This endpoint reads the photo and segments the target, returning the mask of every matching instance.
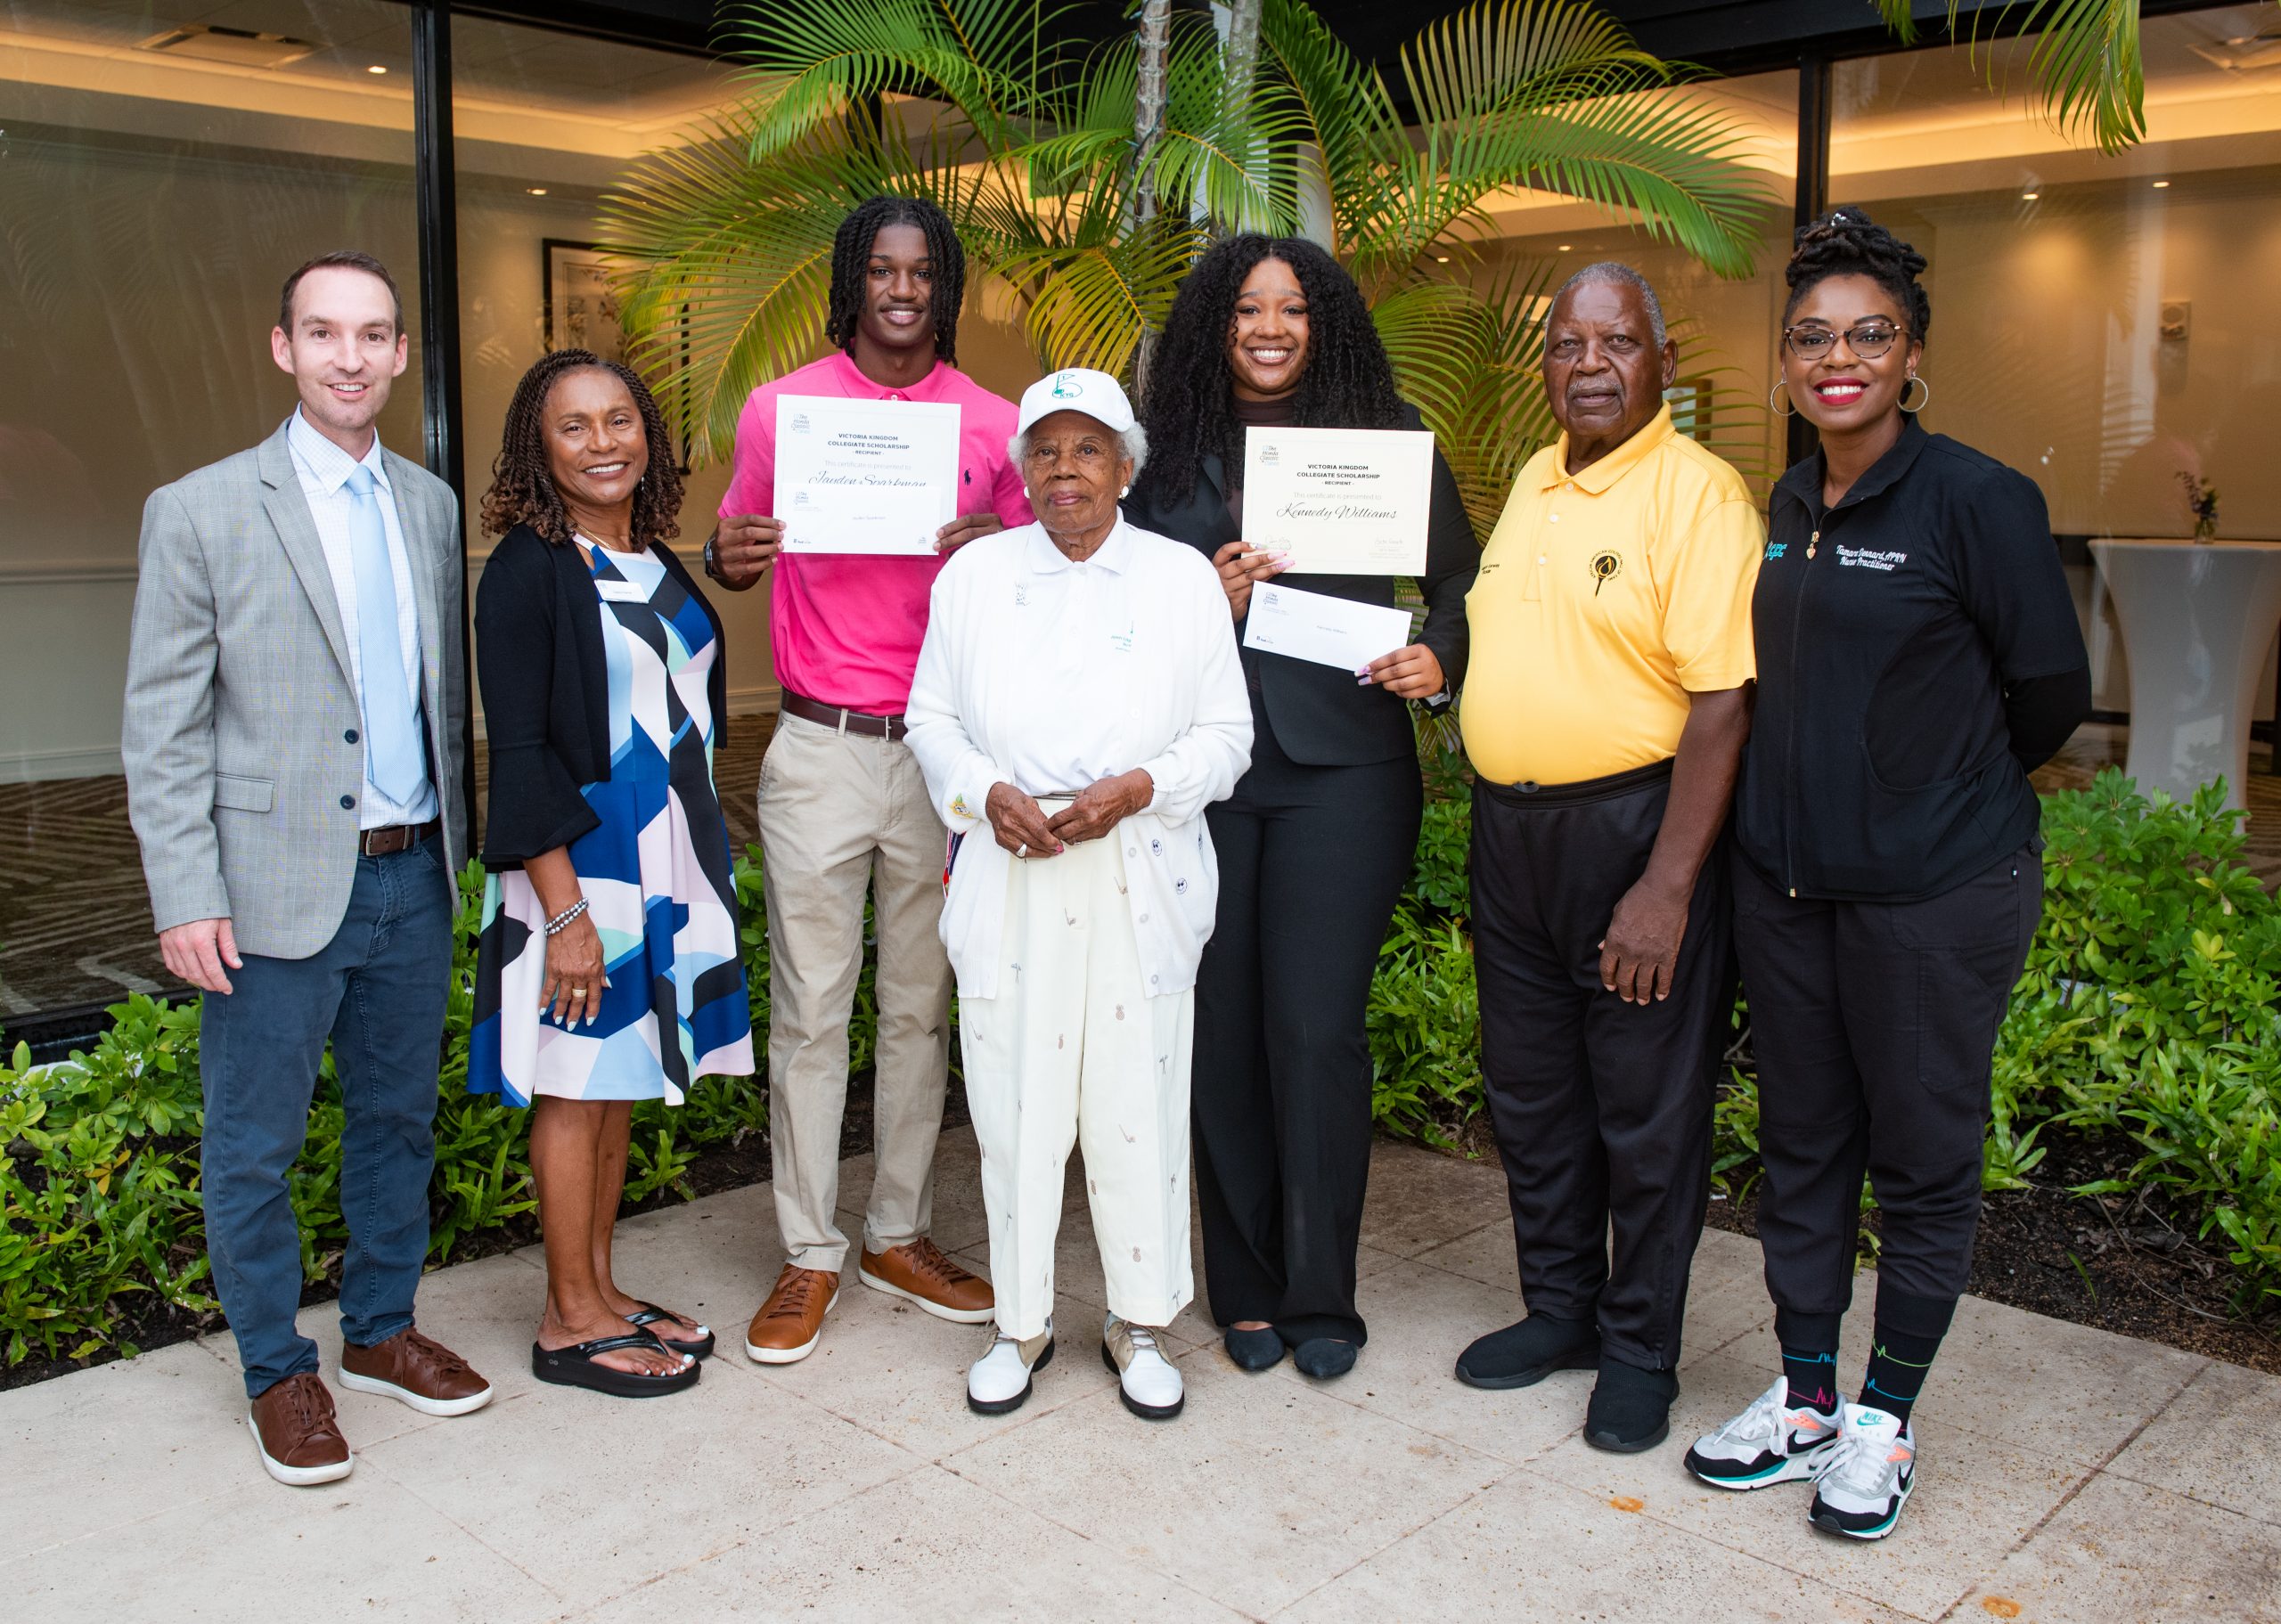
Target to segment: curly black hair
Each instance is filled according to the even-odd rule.
[[[552,388],[563,376],[584,369],[611,373],[626,386],[642,421],[649,453],[648,468],[636,487],[633,503],[632,539],[639,548],[678,536],[677,513],[683,495],[683,480],[671,453],[672,443],[660,409],[646,383],[630,368],[583,349],[560,349],[549,354],[524,373],[509,408],[491,483],[481,503],[482,530],[487,535],[500,535],[524,523],[551,543],[566,546],[572,539],[572,526],[552,477],[544,435],[545,406]]]
[[[1846,205],[1797,229],[1793,254],[1784,272],[1790,292],[1783,313],[1786,324],[1806,293],[1819,282],[1836,275],[1861,275],[1877,282],[1905,314],[1910,336],[1920,344],[1925,340],[1930,320],[1929,297],[1917,278],[1928,266],[1926,258],[1884,227],[1875,224],[1862,209]]]
[[[836,232],[833,245],[826,330],[828,340],[842,352],[851,350],[866,301],[868,266],[879,230],[893,225],[912,225],[923,232],[932,271],[929,308],[933,321],[935,353],[946,364],[956,366],[956,329],[962,301],[966,257],[952,223],[941,208],[928,200],[884,194],[871,198],[852,210]]]
[[[1399,426],[1403,410],[1388,357],[1355,282],[1324,249],[1309,240],[1243,233],[1214,245],[1186,276],[1172,306],[1152,361],[1150,383],[1140,412],[1151,451],[1140,483],[1177,502],[1193,488],[1204,455],[1215,453],[1232,464],[1241,444],[1234,412],[1229,350],[1237,299],[1249,274],[1260,262],[1271,257],[1292,266],[1308,306],[1307,361],[1293,401],[1296,422],[1304,426],[1381,428]]]

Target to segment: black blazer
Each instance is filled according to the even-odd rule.
[[[608,678],[601,618],[589,568],[576,544],[552,545],[527,526],[518,526],[503,538],[484,566],[475,600],[476,655],[489,758],[488,804],[482,855],[487,868],[506,869],[571,842],[599,823],[579,787],[608,779],[610,755]],[[716,729],[726,718],[726,652],[723,624],[717,613],[668,547],[654,543],[650,551],[703,609],[711,624],[717,651],[709,676],[708,693]]]
[[[1406,704],[1379,687],[1360,685],[1352,675],[1327,666],[1240,649],[1257,726],[1271,729],[1275,742],[1292,761],[1307,765],[1357,765],[1399,758],[1415,753],[1415,736]],[[1434,457],[1427,569],[1418,583],[1427,612],[1418,641],[1435,653],[1453,694],[1463,680],[1469,648],[1464,601],[1478,570],[1480,551],[1453,475],[1437,448]],[[1226,507],[1227,474],[1217,453],[1206,453],[1196,486],[1181,502],[1148,487],[1124,503],[1125,516],[1134,525],[1188,543],[1210,558],[1225,543],[1240,539],[1240,528]],[[1394,606],[1394,577],[1310,575],[1287,577],[1295,588],[1388,607]],[[1415,430],[1424,426],[1416,408],[1404,404],[1402,427]]]

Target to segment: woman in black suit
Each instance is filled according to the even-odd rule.
[[[1256,731],[1251,767],[1233,795],[1206,813],[1222,874],[1216,927],[1198,968],[1191,1117],[1208,1290],[1231,1358],[1247,1370],[1272,1367],[1289,1346],[1301,1370],[1324,1379],[1350,1370],[1367,1332],[1355,1303],[1356,1254],[1369,1153],[1372,1071],[1365,1029],[1366,998],[1394,906],[1410,872],[1423,801],[1409,700],[1445,706],[1462,675],[1468,647],[1463,603],[1480,556],[1453,476],[1435,453],[1420,641],[1375,661],[1365,677],[1247,648],[1242,655]],[[1353,280],[1313,242],[1242,234],[1214,247],[1185,281],[1165,327],[1143,411],[1151,456],[1125,507],[1132,523],[1193,544],[1214,561],[1239,628],[1255,583],[1279,574],[1285,560],[1242,541],[1244,435],[1259,425],[1418,429],[1420,416],[1396,394],[1390,363]],[[1307,575],[1294,583],[1310,592],[1392,607],[1392,577]]]

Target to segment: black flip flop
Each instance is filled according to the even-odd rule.
[[[636,1347],[666,1351],[665,1345],[652,1332],[641,1330],[606,1337],[553,1351],[534,1342],[532,1359],[533,1374],[541,1381],[565,1386],[584,1388],[616,1397],[642,1398],[675,1392],[697,1384],[702,1367],[694,1362],[673,1375],[657,1375],[638,1374],[595,1363],[595,1356]]]
[[[651,1333],[667,1349],[701,1360],[710,1356],[715,1351],[715,1334],[707,1329],[700,1338],[683,1341],[655,1331]],[[639,1328],[662,1322],[677,1320],[680,1317],[652,1303],[641,1302],[637,1311],[625,1316],[628,1323]]]

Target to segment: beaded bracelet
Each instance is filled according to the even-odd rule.
[[[582,897],[565,910],[547,920],[543,928],[543,934],[552,938],[588,910],[588,901]]]

